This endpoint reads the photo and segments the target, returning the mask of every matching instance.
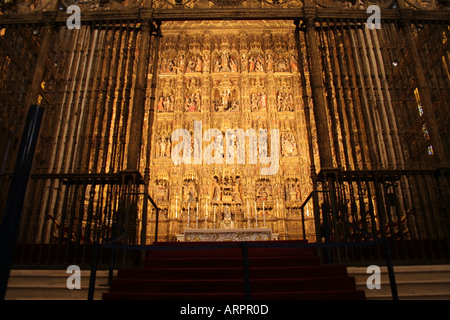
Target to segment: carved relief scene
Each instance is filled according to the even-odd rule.
[[[213,80],[212,103],[212,110],[220,112],[227,111],[239,111],[239,96],[238,79],[232,79],[225,77],[219,80]]]
[[[185,84],[184,107],[184,112],[192,112],[201,111],[201,94],[200,79],[195,77],[190,77],[185,80]]]

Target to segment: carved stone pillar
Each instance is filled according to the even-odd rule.
[[[150,40],[152,25],[151,21],[145,19],[142,23],[141,39],[138,59],[136,81],[131,118],[130,132],[128,144],[127,163],[127,171],[138,171],[140,149],[142,137],[143,120],[144,116],[146,93],[149,56]]]
[[[313,198],[312,196],[314,214],[315,220],[316,238],[318,242],[321,242],[320,219],[319,203],[317,191],[317,179],[315,163],[314,156],[312,136],[311,128],[311,124],[309,102],[309,98],[306,91],[306,79],[303,70],[303,60],[300,42],[299,29],[299,25],[300,21],[296,21],[295,39],[297,50],[297,58],[298,62],[299,70],[301,70],[301,81],[303,89],[303,99],[306,130],[308,141],[308,145],[310,160],[310,171],[313,190]]]
[[[26,101],[26,109],[32,104],[37,104],[42,81],[45,72],[44,72],[46,65],[46,60],[49,54],[50,46],[52,42],[52,36],[54,33],[53,19],[53,15],[46,14],[46,25],[42,28],[43,36],[39,53],[34,69],[30,87]]]
[[[425,120],[427,124],[427,129],[428,129],[436,158],[436,163],[439,167],[447,165],[447,160],[439,128],[439,124],[436,119],[433,103],[431,96],[431,92],[427,81],[416,45],[416,41],[412,32],[410,17],[412,12],[408,10],[403,9],[401,13],[403,17],[401,21],[401,27],[405,36],[406,41],[412,64],[411,66],[419,93],[424,113]]]
[[[326,109],[326,102],[324,96],[324,89],[322,81],[322,74],[320,68],[319,51],[317,45],[317,41],[315,31],[315,22],[313,16],[313,12],[311,9],[305,8],[306,24],[306,34],[307,46],[310,64],[312,97],[314,104],[314,113],[317,130],[317,134],[319,154],[321,169],[331,169],[333,165],[330,139],[327,116]]]

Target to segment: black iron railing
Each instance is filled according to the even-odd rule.
[[[357,172],[323,171],[319,174],[320,192],[310,194],[303,205],[315,197],[320,208],[315,208],[316,231],[318,242],[339,242],[346,243],[372,241],[374,236],[389,243],[392,250],[393,259],[407,263],[413,263],[421,261],[450,262],[450,219],[449,170],[421,170],[397,171],[361,171]],[[333,254],[335,259],[354,262],[370,259],[382,259],[383,251],[370,250],[366,251],[358,247],[354,248],[349,247],[335,250]]]
[[[159,208],[150,196],[146,192],[145,185],[139,174],[134,174],[128,172],[91,174],[33,174],[28,185],[28,192],[24,207],[14,259],[14,267],[41,267],[58,268],[73,264],[90,266],[92,247],[94,243],[107,244],[120,235],[125,234],[121,241],[126,244],[134,245],[139,244],[147,244],[151,242],[146,228],[149,217],[154,214],[158,217]],[[108,265],[108,261],[105,257],[104,264]],[[159,231],[155,230],[155,238]]]

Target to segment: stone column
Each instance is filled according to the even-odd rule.
[[[31,81],[30,89],[29,90],[25,105],[27,109],[31,104],[38,104],[38,99],[46,65],[46,60],[49,54],[50,46],[52,43],[52,36],[54,33],[54,27],[53,23],[54,17],[52,13],[43,13],[46,23],[42,30],[43,36],[40,48],[38,57],[36,61],[35,67]]]
[[[152,21],[148,20],[144,20],[142,23],[141,40],[140,44],[138,61],[137,63],[135,91],[133,100],[133,104],[131,118],[130,131],[128,144],[127,163],[127,171],[137,171],[139,166],[139,158],[142,139],[142,133],[146,94],[148,69],[149,63],[149,52],[151,41],[150,41],[152,25]]]
[[[447,165],[447,160],[442,139],[440,133],[439,124],[436,118],[430,89],[427,81],[416,45],[416,39],[415,39],[411,29],[411,23],[412,11],[404,9],[401,12],[402,17],[401,24],[401,28],[403,32],[410,55],[411,63],[411,67],[419,93],[424,113],[425,119],[433,147],[434,154],[436,158],[436,164],[440,167]]]
[[[314,113],[316,126],[321,169],[331,169],[333,165],[331,144],[330,139],[326,109],[326,102],[324,96],[324,89],[322,81],[322,75],[320,67],[319,53],[317,43],[318,39],[316,38],[314,17],[316,8],[304,8],[306,21],[306,32],[307,48],[309,57],[311,78],[312,96],[314,107]]]

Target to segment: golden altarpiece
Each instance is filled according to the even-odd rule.
[[[270,22],[196,21],[187,23],[168,23],[163,26],[156,96],[157,101],[151,155],[151,194],[160,208],[164,218],[170,221],[161,232],[172,236],[186,228],[245,228],[266,227],[283,234],[283,238],[298,238],[302,236],[299,207],[303,198],[311,192],[312,188],[310,181],[306,126],[304,119],[300,72],[308,73],[308,69],[300,70],[294,36],[295,25],[291,22],[275,21]],[[172,144],[179,142],[171,139],[172,131],[185,127],[194,138],[194,121],[200,122],[203,132],[211,128],[218,129],[223,140],[226,136],[226,130],[242,129],[267,130],[278,129],[280,142],[278,170],[273,174],[261,175],[261,163],[249,162],[249,140],[245,145],[246,161],[242,164],[237,163],[237,147],[231,159],[223,159],[222,164],[205,164],[204,158],[197,164],[174,164],[171,158]],[[308,207],[304,215],[312,222],[312,210]],[[199,140],[191,139],[192,151]],[[202,140],[203,149],[212,142]],[[224,224],[226,217],[231,221],[228,225]],[[223,153],[231,152],[224,147]]]
[[[230,230],[268,229],[281,240],[305,239],[311,242],[367,240],[368,233],[403,244],[424,241],[448,245],[450,225],[449,182],[450,134],[449,1],[387,0],[82,0],[0,0],[0,209],[4,207],[27,109],[33,103],[46,107],[24,208],[17,260],[26,264],[28,260],[48,262],[51,256],[60,261],[86,262],[93,243],[107,243],[122,233],[124,244],[149,244],[155,241],[174,241],[187,229]],[[69,29],[67,8],[73,4],[81,9],[81,26]],[[370,4],[380,8],[381,28],[369,28]],[[269,155],[276,170],[264,173]],[[237,147],[242,131],[246,140]],[[181,150],[184,161],[177,162]]]

